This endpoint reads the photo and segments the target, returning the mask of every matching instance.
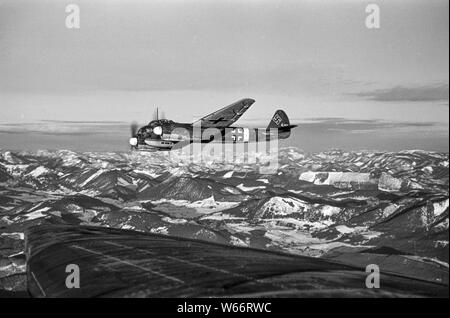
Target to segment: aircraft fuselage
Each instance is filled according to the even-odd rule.
[[[176,145],[181,143],[185,145],[195,142],[204,143],[216,142],[229,143],[244,143],[266,141],[277,139],[285,139],[290,136],[291,126],[270,129],[264,128],[233,127],[218,128],[220,127],[198,127],[185,123],[178,123],[166,120],[152,121],[149,125],[140,128],[136,136],[137,141],[136,148],[143,147],[141,148],[151,147],[157,150],[170,150]]]
[[[296,126],[290,125],[289,120],[285,112],[281,110],[277,110],[266,128],[252,128],[232,126],[255,101],[253,99],[245,98],[208,115],[193,123],[180,123],[165,119],[159,119],[151,121],[148,125],[142,127],[136,131],[132,128],[132,137],[129,144],[135,149],[146,148],[157,150],[169,150],[176,146],[182,147],[191,143],[208,143],[212,142],[231,143],[244,143],[264,141],[268,141],[276,139],[287,139],[290,135],[291,129]]]

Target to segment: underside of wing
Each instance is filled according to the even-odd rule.
[[[185,297],[338,297],[402,297],[409,296],[448,297],[448,285],[431,281],[425,281],[400,275],[383,272],[382,280],[383,288],[366,288],[367,274],[363,266],[351,266],[319,258],[305,257],[176,237],[100,227],[59,225],[52,224],[32,227],[26,231],[27,271],[27,290],[32,297]],[[362,265],[377,260],[357,253]],[[78,288],[72,288],[67,284],[73,284],[78,276]],[[386,260],[386,255],[380,255],[380,261]]]
[[[211,127],[222,128],[227,127],[231,125],[237,121],[249,108],[255,101],[255,100],[247,98],[238,101],[217,111],[210,114],[202,118],[193,124],[197,124],[200,122],[202,127]]]

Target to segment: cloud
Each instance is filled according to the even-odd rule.
[[[126,131],[129,129],[129,124],[125,122],[113,121],[107,121],[103,122],[97,121],[63,121],[46,120],[33,123],[19,123],[21,124],[13,123],[0,123],[0,133],[5,134],[34,134],[57,135],[83,135],[104,134],[108,134],[109,132]]]
[[[394,133],[423,132],[448,132],[448,126],[435,122],[411,122],[403,121],[371,120],[364,120],[344,118],[309,118],[301,123],[294,120],[290,121],[294,124],[299,124],[299,129],[309,130],[321,132],[326,131],[332,131],[345,134],[366,133],[385,133],[390,134]]]
[[[442,83],[442,84],[423,86],[409,87],[401,86],[397,86],[392,88],[384,89],[379,89],[371,91],[364,92],[353,94],[357,96],[366,98],[370,100],[381,101],[408,101],[412,102],[423,101],[445,101],[449,99],[449,83]]]

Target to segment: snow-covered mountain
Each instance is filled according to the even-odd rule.
[[[279,151],[277,169],[266,174],[262,160],[251,163],[244,160],[228,161],[211,158],[199,164],[186,157],[165,153],[77,153],[69,151],[0,152],[0,274],[0,289],[23,289],[25,264],[23,232],[30,226],[47,223],[86,224],[195,238],[229,244],[284,251],[291,253],[321,257],[356,257],[361,250],[388,248],[398,254],[435,264],[448,273],[449,156],[445,153],[417,151],[405,151],[397,153],[332,151],[312,154],[305,153],[295,148],[284,148]]]

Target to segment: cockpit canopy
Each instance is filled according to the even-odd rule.
[[[139,130],[139,134],[141,134],[145,136],[154,135],[160,136],[164,134],[165,133],[170,133],[174,124],[175,123],[171,120],[162,119],[158,120],[155,120],[151,121],[148,125],[143,127]]]
[[[152,128],[159,126],[168,126],[173,124],[174,122],[171,120],[163,119],[159,119],[161,120],[154,120],[149,123],[148,126]]]

